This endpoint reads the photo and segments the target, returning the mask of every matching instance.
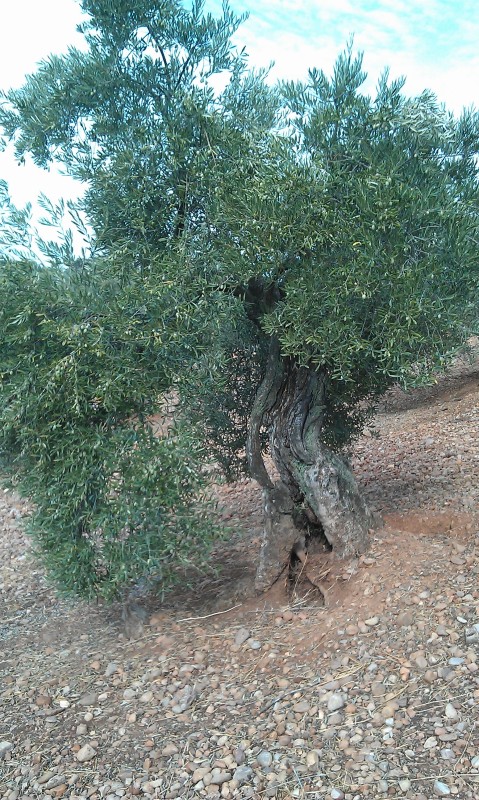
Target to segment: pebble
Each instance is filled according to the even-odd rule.
[[[52,701],[51,697],[41,694],[39,695],[38,695],[35,701],[36,705],[40,707],[47,707],[51,705]]]
[[[433,789],[434,793],[439,797],[445,797],[450,795],[451,791],[450,787],[446,784],[439,780],[434,781]]]
[[[242,785],[250,780],[253,775],[253,771],[251,767],[243,764],[237,767],[233,774],[233,779],[237,782],[238,786],[242,786]]]
[[[421,669],[426,669],[428,666],[428,662],[426,658],[422,655],[418,655],[415,659],[415,662],[417,666]]]
[[[261,751],[258,755],[256,760],[259,765],[264,768],[270,767],[272,763],[273,759],[272,754],[268,751]]]
[[[340,694],[334,693],[329,697],[327,704],[328,711],[334,712],[344,707],[345,703],[344,697]]]
[[[363,800],[388,796],[425,800],[453,795],[473,800],[479,771],[479,752],[474,741],[479,703],[478,664],[479,537],[474,519],[469,530],[456,513],[477,514],[456,502],[454,482],[445,484],[441,497],[446,500],[428,521],[430,495],[417,495],[417,491],[427,491],[431,481],[423,479],[423,465],[407,474],[409,491],[402,493],[396,517],[404,516],[404,528],[373,532],[370,556],[348,575],[353,592],[330,612],[308,608],[224,618],[215,616],[185,626],[178,621],[190,613],[172,605],[161,613],[162,632],[133,644],[120,639],[113,626],[103,624],[116,612],[92,610],[91,626],[83,622],[83,607],[65,606],[56,598],[54,621],[45,620],[56,633],[52,640],[42,640],[41,653],[13,664],[8,647],[1,649],[2,675],[6,675],[0,691],[3,737],[15,740],[15,758],[4,752],[9,768],[5,800],[37,797],[118,800],[129,797],[222,800],[312,796],[326,800]],[[13,559],[14,575],[0,573],[0,593],[11,579],[13,616],[19,612],[24,590],[16,572],[20,562]],[[398,439],[407,443],[407,429],[397,434],[398,457],[387,455],[398,473],[414,460],[405,458]],[[460,565],[449,558],[455,534],[465,541]],[[381,483],[385,514],[392,514],[389,483]],[[445,470],[442,461],[429,455],[425,473]],[[413,500],[424,512],[424,520],[407,507]],[[434,427],[441,448],[448,431]],[[404,572],[418,553],[420,569]],[[363,486],[377,493],[373,474]],[[479,504],[472,480],[465,490]],[[377,599],[373,607],[362,600],[363,594]],[[376,459],[369,444],[366,461]],[[28,614],[20,620],[28,632]],[[80,622],[78,633],[71,620]]]
[[[96,751],[91,745],[87,743],[76,753],[76,760],[82,763],[90,760],[96,756]]]
[[[345,629],[346,634],[349,636],[354,636],[359,633],[359,628],[355,625],[348,625]]]
[[[37,778],[37,782],[41,785],[48,782],[50,778],[52,778],[54,774],[51,770],[47,770],[47,771]]]
[[[235,636],[235,640],[234,641],[236,646],[238,647],[245,643],[249,639],[251,635],[249,630],[243,627],[238,630]]]
[[[455,754],[453,750],[449,748],[444,748],[440,750],[441,757],[445,760],[451,760],[455,758]]]
[[[241,765],[244,763],[245,759],[245,752],[243,748],[241,747],[237,747],[234,753],[234,759],[236,763],[236,764]]]
[[[306,701],[302,701],[298,703],[296,703],[293,707],[293,711],[296,713],[303,714],[308,712],[310,708],[310,704]]]
[[[412,612],[406,611],[399,615],[397,621],[399,626],[405,627],[409,627],[413,625],[414,621],[414,616]]]
[[[448,719],[453,720],[454,720],[458,719],[459,715],[456,709],[451,703],[447,703],[445,709],[445,715]]]
[[[86,706],[93,706],[97,703],[98,697],[97,693],[90,692],[80,697],[77,702],[81,705]]]
[[[166,745],[161,751],[161,755],[166,757],[174,755],[178,753],[179,749],[175,743],[171,742]]]
[[[13,750],[14,745],[10,742],[5,740],[4,741],[0,741],[0,760],[4,759],[7,753]]]
[[[214,785],[221,785],[231,780],[232,776],[230,772],[223,771],[219,769],[213,769],[211,776],[211,783]]]

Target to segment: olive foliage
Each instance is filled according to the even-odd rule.
[[[43,167],[55,160],[85,185],[85,195],[74,211],[78,222],[85,219],[92,238],[87,257],[74,258],[71,236],[62,246],[44,244],[41,257],[25,250],[26,216],[3,201],[4,216],[21,245],[11,249],[12,238],[3,236],[0,274],[3,308],[0,314],[1,452],[12,473],[36,505],[31,525],[56,581],[68,591],[112,596],[142,573],[166,573],[166,563],[197,561],[214,531],[199,500],[205,491],[204,463],[213,462],[230,480],[247,471],[246,447],[249,425],[274,341],[284,369],[300,368],[322,376],[321,438],[337,452],[359,434],[377,398],[393,384],[426,381],[447,362],[477,327],[478,248],[478,114],[467,110],[456,120],[429,91],[411,99],[385,71],[373,96],[365,92],[362,59],[348,48],[339,57],[330,77],[314,67],[303,81],[271,85],[266,74],[249,69],[245,55],[231,44],[242,21],[225,4],[220,18],[207,14],[200,0],[187,8],[175,0],[83,0],[85,48],[47,59],[20,89],[7,92],[0,107],[0,123],[6,140],[14,141],[18,160],[29,154]],[[177,404],[176,422],[168,437],[154,437],[150,420],[173,391]],[[256,431],[260,450],[267,450],[272,408]]]

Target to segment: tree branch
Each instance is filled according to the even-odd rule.
[[[275,403],[283,379],[283,369],[281,364],[279,343],[276,337],[271,338],[268,359],[265,375],[256,395],[250,417],[246,446],[246,455],[251,476],[264,488],[272,489],[274,485],[266,469],[261,449],[260,431],[265,414],[269,412]]]

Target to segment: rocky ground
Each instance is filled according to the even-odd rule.
[[[373,535],[369,554],[343,568],[324,558],[321,567],[326,607],[318,595],[282,580],[268,595],[256,599],[251,590],[260,524],[260,499],[254,486],[247,482],[221,491],[225,517],[242,521],[242,533],[214,554],[219,573],[200,578],[155,605],[151,599],[145,621],[134,614],[122,620],[120,607],[92,607],[55,597],[30,554],[20,526],[25,505],[9,490],[0,494],[0,798],[113,798],[136,796],[151,798],[315,798],[322,800],[398,797],[425,800],[436,797],[479,798],[479,460],[478,429],[479,375],[472,368],[430,390],[409,396],[393,393],[355,450],[355,470],[372,506],[383,515],[385,525]]]

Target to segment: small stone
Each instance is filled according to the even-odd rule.
[[[436,737],[432,736],[426,739],[424,743],[424,749],[431,749],[437,746],[437,741]]]
[[[346,634],[349,636],[355,636],[358,632],[359,630],[357,626],[353,625],[348,625],[345,630]],[[335,790],[334,790],[332,791],[337,791]]]
[[[471,760],[471,766],[474,768],[479,768],[479,756],[474,756]]]
[[[0,760],[4,759],[7,753],[13,750],[14,745],[8,741],[5,740],[0,742]]]
[[[454,666],[458,666],[464,663],[464,658],[457,657],[453,657],[448,660],[449,665]]]
[[[245,628],[240,628],[237,632],[235,638],[235,645],[239,647],[247,641],[251,637],[250,631]]]
[[[136,695],[136,694],[135,690],[131,688],[128,688],[124,690],[123,695],[124,700],[128,701],[128,702],[134,699]]]
[[[243,748],[241,747],[237,747],[234,753],[234,759],[236,763],[236,764],[241,765],[244,763],[245,759],[245,752]]]
[[[471,644],[479,641],[479,625],[476,625],[471,628],[466,630],[465,634],[465,638],[466,644]]]
[[[77,726],[76,731],[76,735],[79,736],[83,736],[88,732],[88,728],[86,724],[82,723]]]
[[[433,785],[433,789],[436,795],[440,797],[445,797],[450,795],[451,791],[448,785],[438,780],[436,780]]]
[[[447,703],[445,709],[445,715],[448,719],[453,720],[457,720],[459,716],[459,715],[456,709],[451,703]]]
[[[212,773],[211,780],[211,784],[219,786],[231,780],[232,776],[230,772],[228,772],[218,769],[214,769]]]
[[[409,790],[411,786],[411,781],[408,779],[403,779],[399,781],[399,787],[401,791],[405,793],[405,792],[409,791]]]
[[[342,695],[335,693],[328,699],[327,707],[329,712],[334,712],[344,707],[345,703],[345,700]]]
[[[306,701],[300,701],[293,706],[293,711],[296,713],[303,714],[309,711],[310,707],[309,703]]]
[[[379,624],[379,618],[378,616],[374,616],[370,618],[365,620],[365,624],[369,627],[373,627]]]
[[[192,778],[193,783],[195,784],[202,780],[203,783],[203,778],[208,775],[210,775],[210,766],[200,767],[196,769],[193,773]]]
[[[414,659],[417,666],[421,669],[426,669],[428,665],[428,663],[426,659],[423,655],[419,655]]]
[[[317,751],[312,750],[307,753],[306,758],[306,764],[309,769],[316,770],[319,764],[319,756]]]
[[[193,655],[194,660],[196,664],[202,664],[206,659],[206,653],[200,650],[196,650]]]
[[[240,786],[249,781],[253,774],[252,768],[246,765],[239,765],[233,774],[233,779],[237,782],[238,786]]]
[[[272,754],[268,751],[261,751],[258,755],[256,760],[259,765],[264,768],[270,767],[272,763],[273,759]]]
[[[262,645],[260,641],[253,639],[249,639],[248,644],[249,648],[253,650],[257,650],[261,649]]]
[[[455,754],[453,750],[449,748],[444,748],[440,750],[441,757],[445,760],[451,760],[455,758]]]
[[[331,800],[344,800],[345,796],[343,792],[339,789],[335,788],[333,788],[330,794]]]
[[[414,616],[412,612],[406,611],[398,616],[397,621],[398,625],[403,627],[407,627],[411,626],[414,622]]]
[[[87,743],[76,753],[76,759],[80,762],[85,762],[90,760],[96,756],[96,751],[91,745]]]
[[[114,662],[110,662],[107,666],[105,670],[104,675],[106,678],[110,677],[118,671],[118,665]]]
[[[154,695],[153,691],[149,690],[148,691],[144,693],[140,696],[139,701],[143,703],[147,703],[151,702],[154,696]]]
[[[169,743],[161,750],[161,755],[166,757],[174,755],[178,753],[179,751],[177,746],[173,743]]]
[[[50,771],[52,770],[47,770],[47,771],[37,778],[37,782],[41,785],[46,783],[54,776],[54,772]]]
[[[88,706],[93,706],[97,703],[98,697],[97,693],[88,693],[80,697],[77,701],[79,705]]]
[[[35,700],[35,704],[39,707],[46,707],[50,706],[52,701],[50,696],[39,694]]]

